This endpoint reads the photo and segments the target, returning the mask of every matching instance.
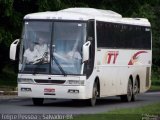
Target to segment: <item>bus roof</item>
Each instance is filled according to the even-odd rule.
[[[103,21],[117,23],[128,24],[144,26],[150,26],[148,19],[144,18],[125,18],[121,15],[115,12],[110,10],[106,10],[91,8],[67,8],[69,9],[65,9],[58,11],[53,11],[55,12],[48,11],[44,12],[32,13],[25,16],[24,19],[49,19],[66,20],[85,20],[94,19],[99,21]]]

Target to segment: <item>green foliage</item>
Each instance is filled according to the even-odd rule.
[[[8,17],[12,15],[12,14],[13,0],[0,0],[0,15],[2,15],[2,17],[6,17],[7,16]]]
[[[4,30],[5,29],[0,29],[0,43],[3,41],[6,47],[9,47],[10,43],[10,40],[14,39],[13,38],[11,33]]]
[[[61,0],[38,0],[38,3],[39,9],[37,10],[42,11],[55,11],[60,9],[64,7],[63,6]]]

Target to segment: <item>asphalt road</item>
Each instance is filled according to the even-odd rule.
[[[137,97],[137,101],[135,102],[126,103],[121,101],[119,97],[109,97],[97,100],[97,103],[95,107],[87,106],[81,101],[80,102],[68,100],[54,100],[48,99],[44,101],[44,105],[40,106],[34,106],[32,103],[31,99],[18,98],[10,99],[0,99],[0,114],[92,114],[105,112],[116,109],[121,108],[132,108],[145,105],[152,103],[155,103],[160,101],[160,92],[149,92],[140,95]]]

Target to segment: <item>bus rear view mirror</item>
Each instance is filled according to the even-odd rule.
[[[16,55],[19,42],[19,39],[16,39],[10,46],[10,59],[12,60],[16,60]]]
[[[89,40],[88,42],[86,42],[83,46],[83,62],[87,61],[89,58],[89,50],[91,43]]]

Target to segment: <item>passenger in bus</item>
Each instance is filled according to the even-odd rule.
[[[77,51],[72,51],[74,50],[70,51],[67,55],[69,58],[78,59],[76,60],[81,60],[82,58],[79,52]]]
[[[24,62],[28,64],[31,63],[32,63],[38,58],[37,54],[38,56],[38,52],[36,48],[35,50],[34,43],[31,41],[29,41],[28,44],[28,49],[26,49],[23,56],[24,56]]]
[[[82,59],[81,55],[79,51],[80,51],[79,45],[80,43],[79,44],[78,40],[73,44],[75,45],[71,46],[71,50],[67,53],[68,58],[70,58],[80,60]]]
[[[73,49],[67,53],[68,58],[72,61],[75,66],[74,69],[74,73],[80,73],[81,68],[80,70],[80,68],[82,60],[82,58],[78,48],[78,43],[77,46],[74,45]]]

